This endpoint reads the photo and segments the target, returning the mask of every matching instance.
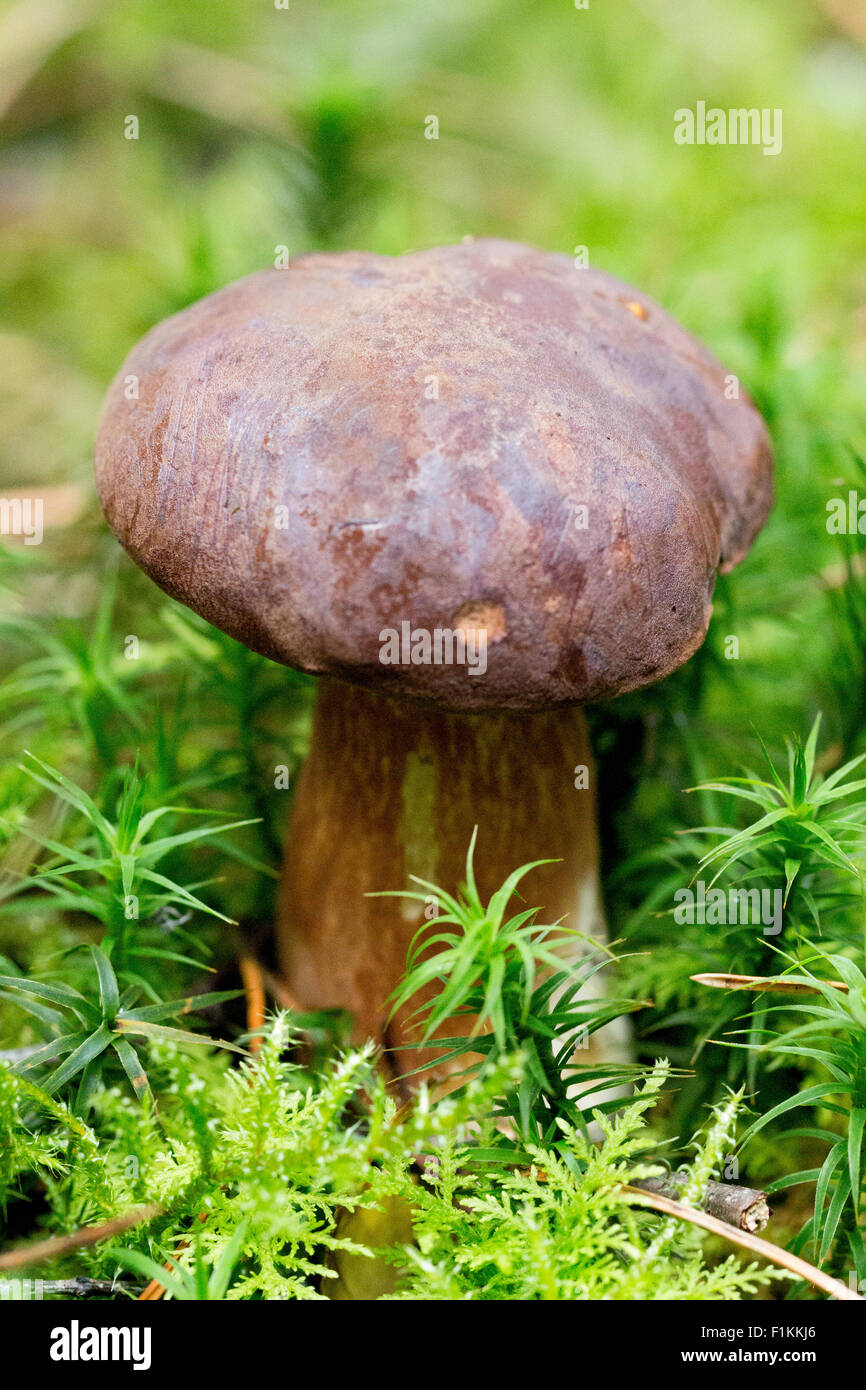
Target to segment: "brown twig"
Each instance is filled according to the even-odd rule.
[[[152,1279],[138,1297],[138,1301],[158,1301],[165,1295],[165,1286],[161,1284],[157,1279]],[[167,1262],[164,1266],[168,1271],[171,1267]]]
[[[646,1205],[657,1211],[688,1222],[714,1233],[768,1261],[788,1270],[834,1298],[844,1300],[866,1301],[842,1282],[833,1278],[797,1256],[747,1231],[739,1230],[727,1222],[705,1212],[691,1208],[658,1193],[652,1193],[633,1185],[625,1185],[624,1190],[631,1193]]]
[[[756,992],[772,992],[792,994],[808,994],[821,993],[816,986],[779,977],[769,977],[710,972],[702,974],[697,974],[690,977],[696,983],[713,988],[730,989],[741,989]],[[843,993],[848,993],[849,985],[835,981],[821,981],[826,985]]]
[[[72,1251],[95,1244],[162,1214],[163,1209],[158,1203],[136,1208],[121,1216],[96,1226],[84,1227],[65,1236],[54,1237],[6,1252],[0,1256],[0,1271],[22,1268],[67,1254]]]
[[[249,1044],[249,1052],[254,1053],[260,1050],[263,1040],[260,1031],[264,1025],[266,1014],[266,1003],[263,971],[257,960],[252,955],[241,955],[239,962],[240,973],[246,997],[247,1015],[247,1032],[252,1035]]]

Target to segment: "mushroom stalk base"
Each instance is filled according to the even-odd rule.
[[[480,895],[486,901],[513,869],[530,860],[550,858],[562,861],[534,870],[524,882],[525,905],[540,907],[539,921],[563,919],[565,925],[604,941],[605,931],[599,885],[594,770],[585,715],[577,705],[532,714],[507,712],[465,715],[383,697],[330,679],[321,679],[309,753],[298,781],[281,888],[278,939],[281,969],[293,994],[303,1008],[345,1008],[354,1015],[356,1040],[371,1037],[391,1048],[389,1064],[398,1075],[436,1056],[400,1047],[412,1035],[400,1015],[389,1024],[386,1000],[403,975],[409,943],[424,920],[425,904],[399,898],[370,898],[366,894],[409,887],[412,874],[454,893],[465,877],[465,858],[474,826],[479,826],[474,862]]]

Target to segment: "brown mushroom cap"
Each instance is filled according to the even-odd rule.
[[[607,274],[574,265],[567,257],[497,240],[481,240],[392,258],[366,253],[312,254],[229,285],[154,328],[131,353],[108,393],[96,445],[97,486],[110,525],[133,558],[163,589],[254,650],[305,671],[330,673],[387,692],[426,697],[449,709],[524,708],[605,698],[659,679],[687,660],[705,637],[715,576],[740,561],[766,517],[772,501],[771,453],[763,421],[743,392],[734,400],[721,365],[653,301]],[[414,629],[487,628],[487,671],[474,677],[460,664],[383,665],[381,632],[406,622]]]

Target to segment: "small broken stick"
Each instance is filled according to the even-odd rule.
[[[764,1191],[736,1185],[709,1181],[702,1205],[708,1214],[740,1230],[753,1233],[764,1229],[769,1222],[770,1212]],[[673,1179],[669,1178],[651,1178],[631,1183],[633,1187],[676,1201],[680,1200],[681,1188]]]
[[[772,992],[794,994],[807,994],[820,992],[815,986],[796,980],[788,980],[784,977],[769,977],[750,975],[740,975],[723,972],[709,972],[689,977],[696,983],[713,988],[749,990],[755,992]],[[838,981],[820,981],[824,984],[843,993],[848,993],[848,985]]]

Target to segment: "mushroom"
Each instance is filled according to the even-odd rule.
[[[749,399],[709,352],[645,294],[566,257],[499,240],[471,241],[394,258],[366,253],[310,254],[231,284],[157,326],[133,350],[107,394],[96,445],[96,480],[108,523],[134,560],[161,588],[258,653],[321,677],[310,749],[296,788],[280,901],[279,952],[289,987],[303,1006],[351,1009],[357,1035],[386,1041],[403,1067],[404,1018],[387,1027],[387,997],[402,975],[408,943],[424,919],[424,905],[367,895],[404,884],[409,874],[456,889],[474,825],[478,827],[476,866],[481,894],[492,892],[515,866],[531,859],[558,859],[535,873],[532,896],[549,919],[602,938],[593,762],[582,706],[658,681],[688,659],[706,636],[715,576],[740,562],[766,518],[772,501],[771,455],[765,425]]]

